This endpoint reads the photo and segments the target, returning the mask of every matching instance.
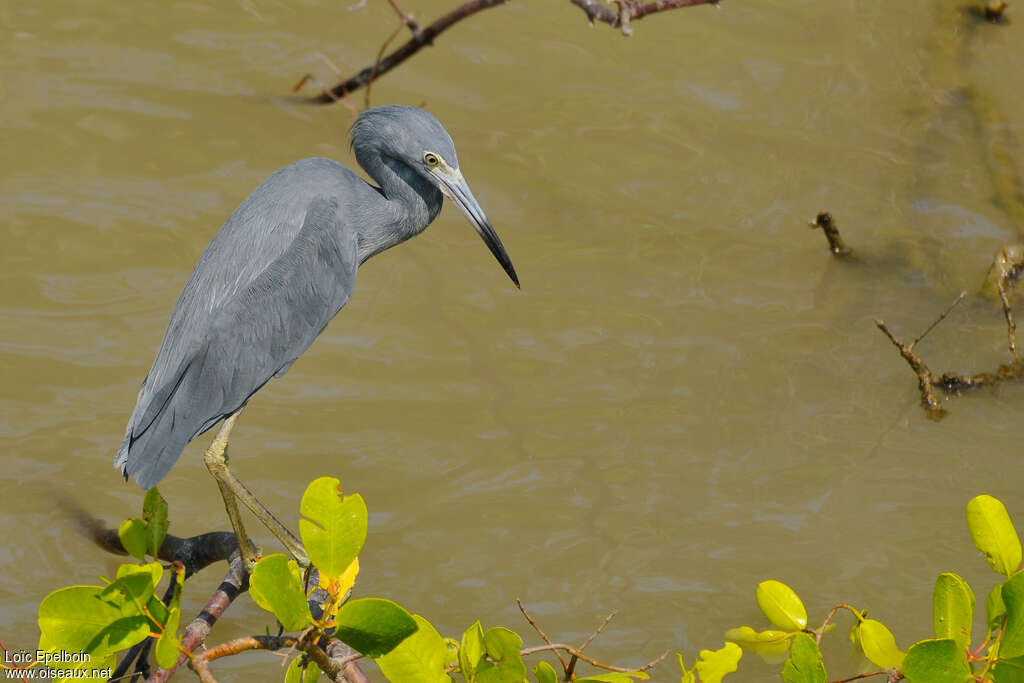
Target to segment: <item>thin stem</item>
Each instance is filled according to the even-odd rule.
[[[654,660],[640,667],[630,668],[618,667],[602,663],[587,656],[582,653],[574,647],[566,644],[556,643],[552,643],[542,646],[537,646],[529,648],[525,648],[521,650],[521,656],[547,651],[557,652],[559,650],[566,652],[593,666],[604,670],[623,673],[633,671],[645,671],[656,666],[667,657],[668,652],[666,652]]]
[[[965,289],[958,296],[931,324],[928,328],[917,337],[909,346],[912,351],[917,344],[941,322],[946,318],[949,314],[965,297],[967,293]]]
[[[522,602],[517,597],[516,603],[523,615],[529,623],[540,636],[546,644],[551,645],[552,641],[534,620],[527,612]],[[568,664],[559,652],[556,650],[554,651],[562,666],[564,671],[568,672]]]

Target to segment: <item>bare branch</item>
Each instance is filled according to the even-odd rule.
[[[517,597],[516,603],[522,613],[528,622],[540,636],[546,644],[551,645],[552,641],[527,612],[521,601]],[[565,671],[568,671],[568,664],[558,650],[554,651]]]
[[[829,683],[849,683],[852,681],[859,680],[880,675],[890,676],[889,680],[900,680],[891,678],[892,670],[878,670],[860,674],[848,678],[836,680]]]
[[[630,668],[618,667],[602,663],[587,656],[574,647],[566,644],[558,643],[552,643],[542,646],[537,646],[529,648],[525,648],[521,650],[521,656],[547,651],[563,651],[582,660],[595,667],[608,671],[624,673],[634,671],[645,671],[656,666],[667,657],[668,652],[666,652],[654,660],[640,667]]]
[[[1006,282],[1003,278],[998,283],[998,290],[1003,308],[1008,330],[1008,337],[1009,349],[1015,360],[1020,361],[1021,357],[1018,351],[1016,340],[1016,325],[1013,316],[1006,288]]]
[[[914,340],[909,346],[912,350],[923,339],[941,322],[946,318],[949,314],[965,297],[967,293],[965,289],[959,295],[938,317],[931,325]]]
[[[459,21],[478,12],[503,4],[506,0],[469,0],[413,35],[411,39],[375,64],[366,67],[356,74],[313,99],[314,103],[329,104],[351,92],[365,86],[374,78],[378,78],[406,60],[426,45],[431,45],[436,37],[445,30]]]
[[[902,356],[918,377],[922,403],[927,415],[934,420],[942,419],[946,413],[932,387],[939,382],[937,378],[923,361],[914,353],[912,345],[908,345],[901,341],[893,334],[882,320],[876,319],[875,324],[899,350]]]
[[[424,29],[397,5],[397,0],[388,0],[406,26],[413,32],[412,38],[394,51],[364,68],[354,75],[309,100],[318,104],[329,104],[345,99],[348,94],[370,84],[412,56],[425,46],[432,45],[435,38],[454,24],[481,11],[504,4],[508,0],[470,0],[443,15]],[[700,5],[718,5],[719,0],[657,0],[647,3],[624,0],[619,1],[619,12],[602,5],[598,0],[570,0],[582,9],[592,23],[596,20],[622,29],[627,36],[631,30],[629,22],[663,11]],[[391,41],[393,37],[384,43],[384,48]]]

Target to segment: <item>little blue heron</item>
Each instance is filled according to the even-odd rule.
[[[451,136],[430,113],[410,106],[386,106],[363,111],[351,129],[351,146],[360,165],[380,187],[369,184],[347,168],[326,158],[311,158],[291,164],[272,174],[234,211],[206,247],[178,299],[152,367],[142,385],[115,463],[127,480],[130,475],[144,490],[153,487],[167,474],[189,442],[224,419],[224,425],[205,457],[206,463],[218,483],[243,553],[252,558],[234,499],[240,499],[274,532],[297,558],[304,559],[300,544],[227,469],[225,453],[229,432],[245,403],[270,379],[282,376],[347,302],[353,291],[357,267],[373,256],[422,232],[440,213],[444,195],[453,200],[470,221],[516,286],[520,284],[508,255],[462,175]]]

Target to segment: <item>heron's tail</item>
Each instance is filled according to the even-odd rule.
[[[147,386],[149,379],[141,388],[136,405],[114,463],[127,480],[131,476],[142,489],[149,489],[159,483],[174,465],[189,442],[221,420],[223,416],[218,409],[206,404],[216,400],[211,391],[200,391],[204,363],[201,357],[182,364],[177,374],[160,387],[154,389]],[[212,413],[215,417],[205,418]]]

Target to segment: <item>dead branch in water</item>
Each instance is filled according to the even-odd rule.
[[[402,63],[424,47],[431,45],[440,34],[458,22],[481,11],[503,4],[508,0],[470,0],[448,12],[426,27],[422,27],[392,0],[388,0],[399,16],[402,25],[410,29],[413,37],[385,57],[383,53],[397,34],[393,34],[383,43],[375,62],[309,100],[318,104],[329,104],[339,101],[346,101],[348,94],[363,87],[369,88],[371,83]],[[646,3],[639,0],[616,0],[617,9],[612,9],[598,0],[569,0],[585,13],[591,24],[598,21],[620,29],[624,36],[632,35],[632,22],[650,15],[670,10],[701,5],[718,5],[720,0],[656,0]],[[307,74],[295,88],[297,89],[312,79]]]
[[[877,326],[899,350],[901,355],[918,377],[922,404],[928,417],[934,420],[941,420],[947,414],[934,390],[940,390],[949,395],[957,395],[965,391],[995,385],[1001,382],[1021,379],[1024,375],[1024,362],[1017,346],[1016,327],[1007,290],[1012,282],[1010,275],[1014,272],[1013,268],[1004,270],[1004,274],[996,283],[1007,326],[1008,346],[1013,359],[1009,362],[1002,364],[994,371],[968,375],[951,372],[946,372],[939,375],[932,371],[915,352],[915,346],[922,338],[938,325],[965,296],[965,291],[932,323],[922,335],[909,344],[903,342],[896,337],[882,320],[874,320]]]
[[[818,228],[822,229],[829,244],[830,251],[836,256],[843,258],[853,256],[853,250],[847,247],[840,234],[835,221],[830,212],[820,212],[809,224],[812,229]]]

